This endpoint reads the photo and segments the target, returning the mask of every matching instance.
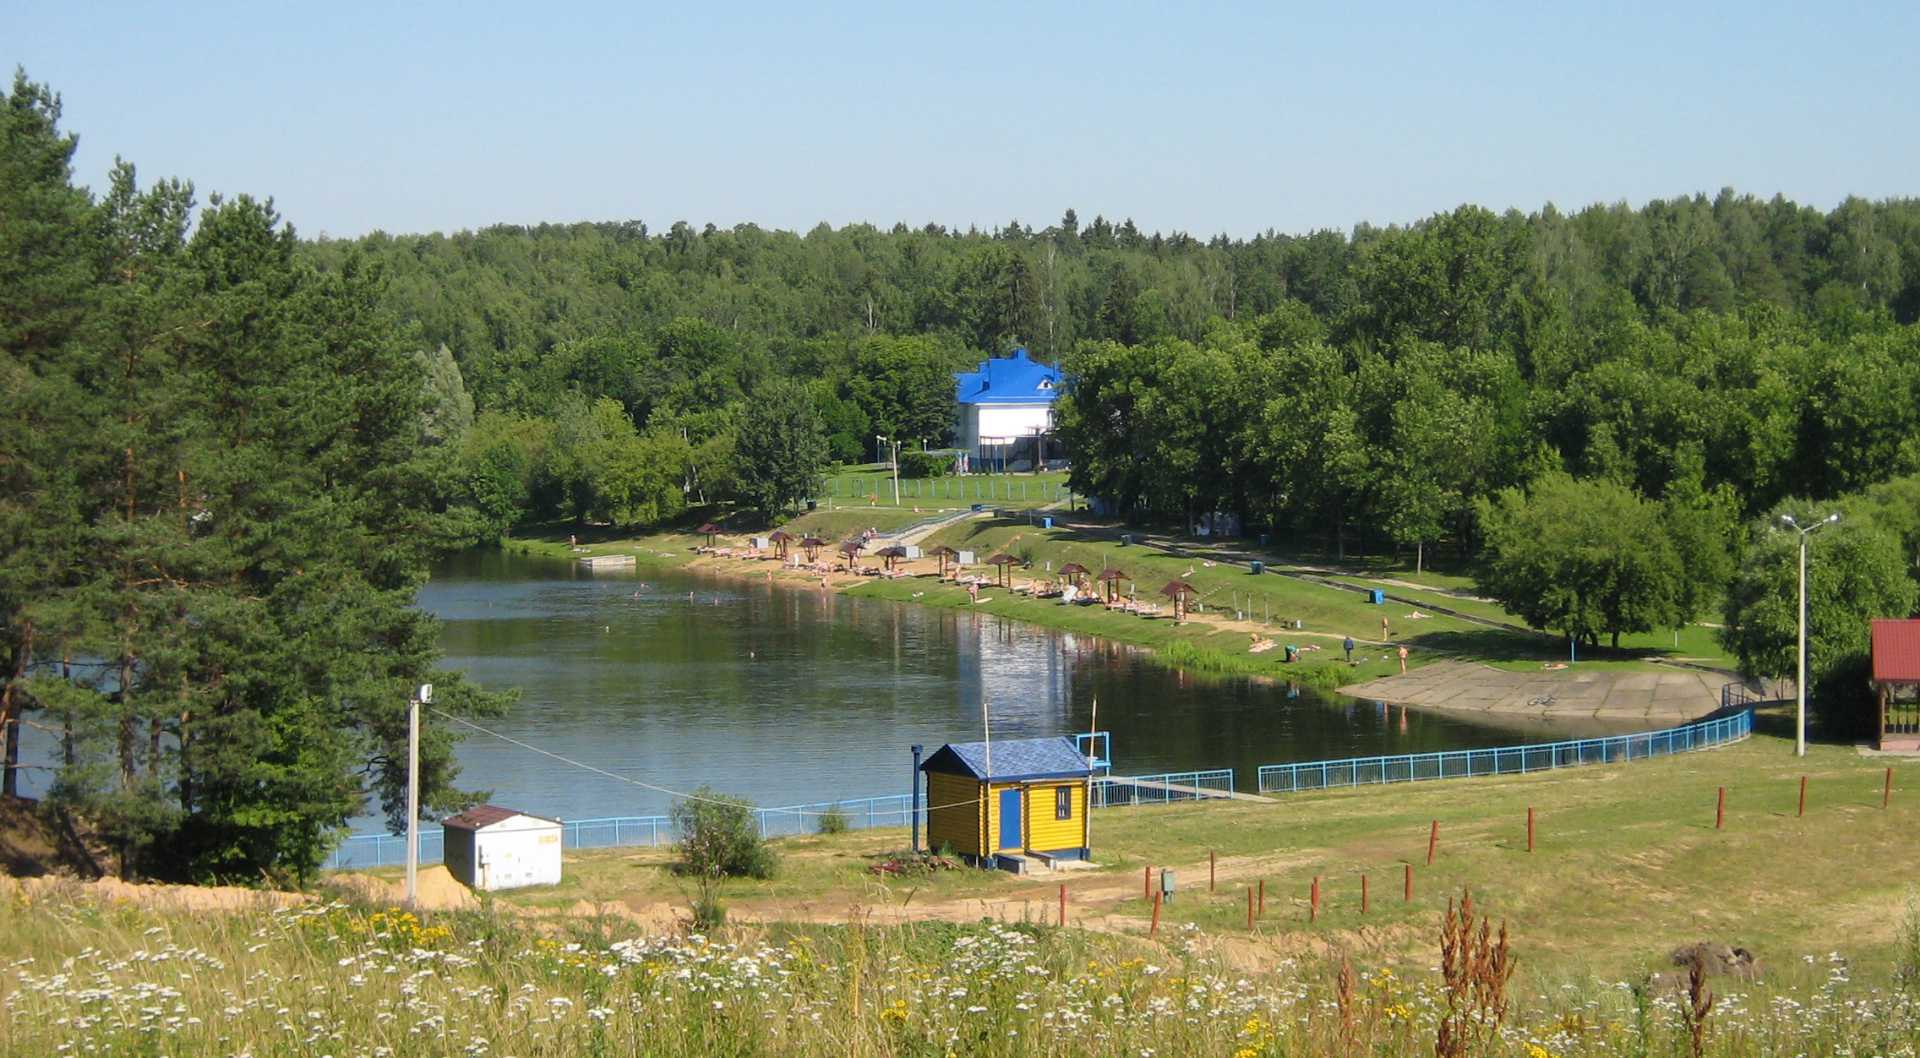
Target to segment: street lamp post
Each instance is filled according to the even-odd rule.
[[[1781,515],[1781,521],[1798,533],[1798,571],[1796,709],[1796,755],[1804,757],[1806,753],[1806,624],[1807,616],[1806,597],[1807,535],[1823,527],[1837,522],[1840,516],[1837,512],[1823,519],[1803,527],[1790,515]]]
[[[899,472],[898,455],[899,445],[897,441],[880,435],[876,435],[876,440],[882,447],[882,452],[889,455],[892,476],[893,492],[896,507],[900,506]]]

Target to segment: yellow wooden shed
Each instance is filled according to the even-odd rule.
[[[1021,872],[1034,863],[1085,859],[1089,857],[1088,800],[1093,764],[1067,736],[985,742],[949,743],[930,756],[920,767],[927,777],[928,835],[931,849],[947,848],[971,863]]]

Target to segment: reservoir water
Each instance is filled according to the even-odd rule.
[[[1233,767],[1238,789],[1253,790],[1258,764],[1507,744],[1556,737],[1552,730],[1503,730],[1274,682],[1193,676],[1158,665],[1132,647],[974,613],[844,597],[808,588],[684,572],[586,573],[570,563],[481,550],[445,561],[420,596],[420,605],[443,619],[446,663],[490,688],[520,688],[520,701],[486,727],[552,753],[675,791],[706,784],[769,805],[902,793],[909,787],[911,746],[980,738],[983,702],[997,739],[1088,731],[1097,699],[1099,728],[1112,733],[1113,770],[1121,775]],[[563,819],[664,813],[671,797],[593,774],[485,735],[470,733],[459,749],[463,787],[490,790],[494,802]],[[370,818],[354,829],[380,829]]]

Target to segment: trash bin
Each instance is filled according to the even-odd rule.
[[[1259,543],[1264,546],[1271,543],[1271,538],[1269,533],[1260,533],[1258,539]]]
[[[817,510],[817,500],[808,499],[806,506],[806,509],[810,512]]]
[[[1254,560],[1250,562],[1250,572],[1257,575],[1264,572],[1264,563],[1259,560]]]
[[[977,513],[984,510],[984,504],[980,503],[973,503],[971,506],[971,511]]]
[[[1383,590],[1379,589],[1371,589],[1368,591],[1369,603],[1376,605],[1384,605],[1385,601],[1385,595]]]
[[[1120,544],[1124,546],[1132,543],[1132,534],[1122,534],[1120,538]]]
[[[1051,529],[1053,526],[1053,520],[1051,516],[1043,516],[1041,519],[1041,528],[1046,529]]]

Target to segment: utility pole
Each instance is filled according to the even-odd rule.
[[[406,860],[405,898],[408,908],[417,908],[417,898],[419,795],[419,749],[420,709],[423,704],[432,702],[432,684],[421,684],[409,705],[407,803]]]
[[[1806,579],[1808,544],[1807,538],[1812,532],[1838,521],[1840,516],[1837,512],[1822,520],[1803,527],[1790,515],[1782,515],[1781,521],[1798,532],[1798,596],[1797,615],[1798,637],[1796,656],[1796,756],[1806,756],[1806,624],[1807,620]]]

